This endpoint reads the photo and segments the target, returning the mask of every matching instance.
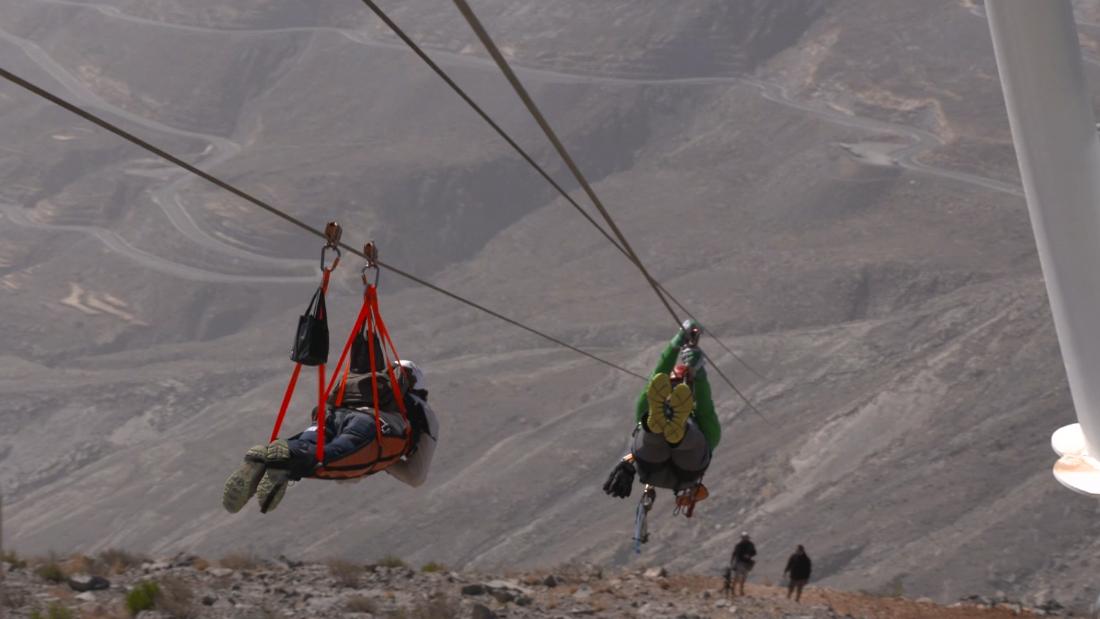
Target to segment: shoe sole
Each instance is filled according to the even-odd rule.
[[[250,498],[256,493],[265,469],[263,458],[266,448],[262,446],[250,448],[245,457],[245,461],[227,479],[223,488],[223,507],[230,513],[237,513],[245,506]]]
[[[284,439],[279,439],[266,446],[266,458],[268,462],[277,462],[289,460],[291,455],[288,442]]]
[[[690,389],[686,384],[682,383],[676,386],[669,397],[669,405],[672,410],[672,417],[665,426],[663,433],[667,441],[671,443],[678,443],[683,440],[686,430],[686,424],[694,407],[694,400]]]
[[[646,424],[651,433],[662,434],[666,426],[666,419],[664,405],[672,391],[670,380],[668,374],[658,373],[651,380],[647,389],[647,402],[649,411],[646,420]]]
[[[286,473],[282,471],[268,471],[260,482],[257,491],[257,500],[259,503],[261,513],[267,513],[275,509],[281,501],[285,494],[288,482]]]

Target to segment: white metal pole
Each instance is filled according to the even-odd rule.
[[[1070,0],[988,0],[986,4],[995,53],[1032,226],[1069,384],[1079,423],[1057,430],[1051,443],[1062,457],[1055,466],[1055,478],[1072,489],[1089,494],[1100,494],[1100,257],[1100,149],[1084,75],[1075,21]]]

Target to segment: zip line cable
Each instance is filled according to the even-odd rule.
[[[465,0],[452,0],[458,9],[487,50],[530,113],[606,222],[634,263],[678,325],[682,323],[679,316],[669,303],[658,284],[646,268],[595,192],[512,69],[486,30]],[[707,359],[720,375],[754,413],[771,423],[713,362],[708,355]]]
[[[667,310],[674,318],[679,327],[682,321],[662,292],[600,200],[541,112],[465,0],[452,0],[488,51],[502,72],[566,165],[621,244],[625,251],[641,272]]]
[[[361,0],[365,5],[468,105],[503,139],[529,164],[576,210],[610,243],[634,264],[634,257],[614,238],[540,165],[505,131],[415,42],[372,0]],[[714,334],[707,331],[707,334],[744,367],[762,380],[769,380],[732,350]],[[659,282],[655,282],[659,289],[682,311],[694,320],[698,321],[685,306],[681,303]]]
[[[210,174],[205,172],[90,112],[0,67],[1,77],[53,103],[199,177],[227,191],[309,233],[327,240],[324,232],[307,224],[260,199]],[[517,321],[395,267],[376,259],[378,265],[397,275],[437,292],[535,335],[620,371],[646,381],[646,377]],[[339,246],[351,253],[366,259],[366,255],[360,250],[341,242]]]

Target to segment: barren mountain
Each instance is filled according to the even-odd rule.
[[[474,5],[648,267],[703,323],[767,378],[758,378],[712,342],[705,347],[765,416],[749,413],[728,386],[714,384],[725,435],[705,480],[712,493],[690,520],[672,516],[671,496],[659,495],[649,545],[635,558],[629,544],[633,503],[607,499],[599,485],[625,448],[638,381],[384,272],[381,303],[400,351],[424,366],[443,432],[428,485],[409,490],[382,476],[350,486],[307,481],[293,487],[276,513],[226,515],[219,505],[221,483],[249,445],[265,440],[289,372],[291,331],[317,280],[319,240],[19,89],[0,86],[0,302],[7,334],[0,349],[0,392],[9,429],[0,440],[7,541],[22,551],[246,552],[363,559],[389,554],[467,568],[527,568],[580,560],[620,567],[657,561],[680,569],[717,570],[741,530],[751,531],[761,551],[760,572],[777,575],[794,544],[806,544],[823,585],[950,598],[1001,591],[1020,599],[1092,602],[1096,504],[1060,488],[1050,474],[1049,434],[1074,418],[1016,171],[986,23],[978,3],[945,1],[548,2],[481,0]],[[637,271],[358,2],[283,2],[0,0],[0,49],[3,65],[314,225],[338,218],[352,244],[376,239],[385,261],[643,374],[675,327]],[[451,4],[416,1],[381,5],[570,191],[575,185]],[[351,325],[360,292],[358,260],[345,259],[331,293],[335,340]],[[288,426],[302,424],[315,387],[306,375]]]

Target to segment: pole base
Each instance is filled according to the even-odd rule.
[[[1082,494],[1093,496],[1100,496],[1100,462],[1088,453],[1086,440],[1079,424],[1075,423],[1060,428],[1052,435],[1051,442],[1053,449],[1060,457],[1053,467],[1053,473],[1056,480],[1067,488]]]

